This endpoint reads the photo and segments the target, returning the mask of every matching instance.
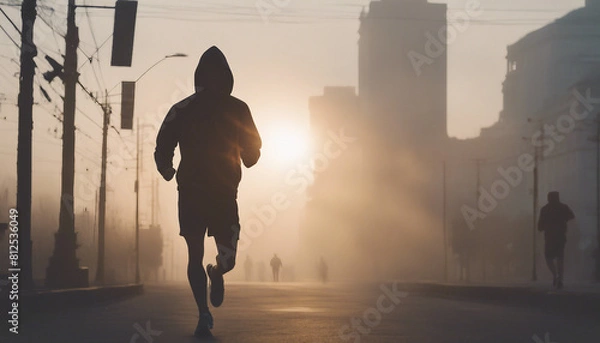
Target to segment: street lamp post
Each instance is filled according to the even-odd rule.
[[[143,125],[140,125],[139,118],[137,118],[136,129],[136,179],[135,183],[136,203],[135,226],[135,247],[136,255],[135,259],[136,263],[135,272],[135,282],[139,284],[141,282],[140,271],[140,262],[139,235],[140,231],[139,220],[139,212],[140,168],[140,144],[141,146],[140,137],[140,130]],[[142,79],[147,73],[159,64],[167,59],[183,57],[187,57],[187,55],[182,53],[178,53],[174,54],[168,55],[159,60],[143,72],[134,82],[136,83]]]

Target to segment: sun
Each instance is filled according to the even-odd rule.
[[[271,127],[262,134],[263,146],[262,153],[265,159],[285,163],[289,162],[300,161],[307,155],[309,142],[306,134],[299,129],[289,126],[280,125]]]

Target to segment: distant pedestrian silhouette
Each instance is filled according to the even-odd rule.
[[[282,266],[282,262],[280,258],[275,254],[271,260],[270,263],[272,269],[273,277],[273,281],[275,282],[279,282],[279,275],[280,269]]]
[[[548,195],[548,204],[541,209],[538,225],[538,230],[544,232],[545,240],[545,256],[546,262],[553,276],[553,286],[560,290],[563,286],[564,262],[564,252],[566,241],[567,222],[575,218],[573,212],[567,205],[560,202],[559,196],[559,192],[550,192]],[[555,266],[554,259],[557,262]]]
[[[250,281],[252,280],[253,268],[253,262],[250,256],[247,256],[246,260],[244,264],[245,274],[245,279],[246,281]]]
[[[173,106],[168,113],[157,136],[155,155],[157,169],[167,182],[177,173],[179,197],[179,212],[180,234],[187,241],[189,258],[187,274],[199,311],[199,320],[195,336],[211,336],[210,330],[213,326],[213,319],[207,304],[207,277],[203,265],[205,235],[214,237],[218,251],[216,266],[209,264],[206,269],[210,282],[210,300],[214,307],[220,306],[224,296],[224,284],[223,275],[234,268],[240,229],[237,200],[237,192],[241,177],[241,161],[248,168],[256,164],[260,156],[261,140],[248,107],[244,102],[230,95],[233,88],[233,76],[225,56],[217,47],[211,47],[202,56],[195,72],[195,93]],[[181,160],[177,172],[173,166],[174,150],[179,145]]]
[[[319,262],[318,267],[319,279],[324,283],[326,283],[328,280],[328,266],[323,257],[321,257]]]

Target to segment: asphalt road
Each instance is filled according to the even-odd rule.
[[[212,310],[215,321],[213,342],[331,342],[466,343],[470,342],[497,343],[595,343],[600,341],[600,324],[597,318],[575,317],[524,307],[423,297],[396,291],[392,283],[375,284],[356,286],[346,285],[292,284],[227,284],[226,297],[223,307]],[[81,343],[88,342],[111,343],[123,342],[156,343],[203,342],[192,336],[197,320],[197,312],[190,290],[186,284],[147,285],[144,295],[118,302],[91,307],[33,313],[22,313],[19,334],[0,333],[0,342],[65,343]]]

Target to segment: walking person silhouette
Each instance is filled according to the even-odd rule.
[[[180,234],[186,240],[189,258],[187,272],[189,281],[199,312],[199,320],[194,335],[200,337],[210,337],[213,326],[213,318],[207,305],[207,273],[210,280],[210,302],[216,308],[222,304],[224,296],[224,282],[223,275],[232,270],[235,265],[240,229],[237,200],[238,187],[241,180],[241,161],[248,169],[258,162],[262,143],[248,106],[242,101],[230,95],[233,89],[233,75],[225,56],[218,48],[213,46],[203,54],[195,71],[195,93],[173,106],[168,113],[157,136],[155,154],[156,167],[165,180],[170,181],[177,173]],[[216,265],[208,264],[205,272],[203,264],[205,234],[214,237],[218,252]],[[179,145],[181,159],[177,172],[173,166],[174,150]]]
[[[272,268],[273,280],[275,282],[279,282],[279,275],[280,269],[282,266],[282,262],[280,258],[275,254],[274,255],[272,259],[271,258],[270,264]]]
[[[563,289],[564,263],[564,253],[566,241],[567,223],[575,217],[570,207],[560,201],[559,192],[554,191],[547,194],[548,204],[541,208],[538,225],[538,230],[544,232],[545,240],[545,257],[547,265],[553,277],[553,286],[558,289]],[[556,260],[556,265],[553,261]]]

